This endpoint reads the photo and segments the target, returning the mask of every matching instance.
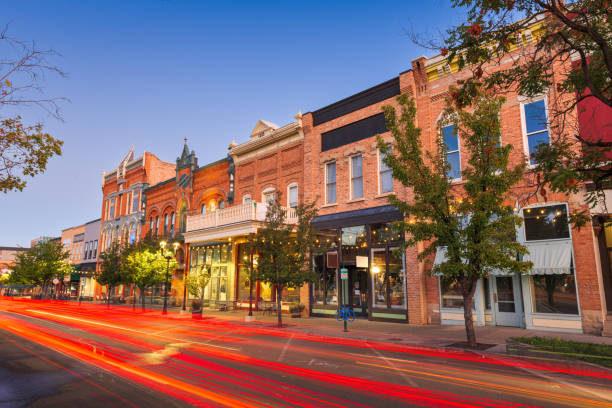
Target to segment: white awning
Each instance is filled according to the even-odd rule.
[[[524,256],[524,260],[533,262],[533,269],[528,273],[532,275],[572,274],[572,240],[560,240],[558,241],[532,242],[524,243],[530,253]]]

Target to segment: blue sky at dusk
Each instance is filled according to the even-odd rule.
[[[0,246],[29,246],[30,239],[43,235],[60,236],[61,230],[101,217],[101,172],[113,170],[133,144],[138,156],[145,150],[173,163],[181,151],[184,136],[197,155],[200,165],[225,157],[230,141],[245,142],[259,118],[281,125],[290,122],[299,109],[303,112],[314,110],[391,78],[410,67],[410,61],[421,54],[433,54],[414,45],[405,33],[407,29],[434,34],[459,21],[461,15],[450,7],[450,0],[404,1],[217,2],[172,0],[126,1],[55,1],[4,0],[0,24],[9,23],[9,35],[25,41],[35,41],[39,48],[52,48],[64,55],[52,61],[69,74],[66,79],[50,76],[45,81],[47,96],[66,96],[72,102],[63,104],[63,123],[38,110],[26,110],[23,115],[27,122],[42,121],[46,131],[65,142],[63,155],[52,159],[45,173],[29,180],[24,192],[11,192],[0,196],[1,225]]]

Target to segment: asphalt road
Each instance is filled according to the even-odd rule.
[[[199,321],[114,309],[106,310],[104,305],[78,305],[71,303],[0,299],[0,408],[29,406],[42,407],[127,407],[223,406],[234,407],[405,407],[411,406],[440,407],[513,407],[534,406],[557,407],[612,407],[612,371],[558,362],[538,362],[502,356],[485,356],[476,353],[444,350],[307,335],[297,331],[259,324],[238,324],[213,318]]]

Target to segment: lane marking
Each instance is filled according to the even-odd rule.
[[[581,397],[576,397],[569,395],[553,394],[549,392],[526,389],[512,386],[488,383],[476,380],[466,379],[462,378],[407,369],[395,368],[398,370],[431,377],[438,378],[440,382],[447,383],[445,380],[450,380],[471,385],[473,386],[490,388],[494,391],[505,391],[509,392],[513,395],[520,394],[526,394],[541,398],[545,400],[548,399],[563,400],[561,401],[571,400],[582,403],[597,406],[610,407],[610,404],[606,402],[586,399]],[[358,364],[389,369],[389,367],[365,362],[356,362]]]
[[[202,345],[234,351],[240,351],[240,349],[233,347],[210,344],[209,342],[215,338],[209,340],[205,342],[201,342],[182,339],[181,338],[167,337],[156,334],[133,329],[127,327],[93,321],[91,320],[59,315],[52,313],[28,309],[26,311],[33,313],[46,315],[50,315],[56,318],[71,320],[92,324],[96,325],[101,326],[129,331],[141,334],[148,336],[154,336],[159,337],[163,339],[170,340],[174,340],[179,342]]]
[[[285,344],[277,360],[279,362],[281,362],[283,359],[286,353],[290,343],[293,338],[295,334],[294,332],[288,339]]]
[[[410,385],[415,388],[420,388],[418,384],[411,378],[403,373],[399,368],[379,351],[374,348],[368,343],[364,343],[376,354],[378,358],[384,361],[389,367],[393,369]]]

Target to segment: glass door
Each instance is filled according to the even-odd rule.
[[[520,301],[519,284],[517,277],[514,275],[512,276],[496,276],[492,278],[493,288],[493,298],[495,310],[495,321],[496,325],[507,326],[520,326],[521,313],[519,313],[519,306],[516,302]]]

